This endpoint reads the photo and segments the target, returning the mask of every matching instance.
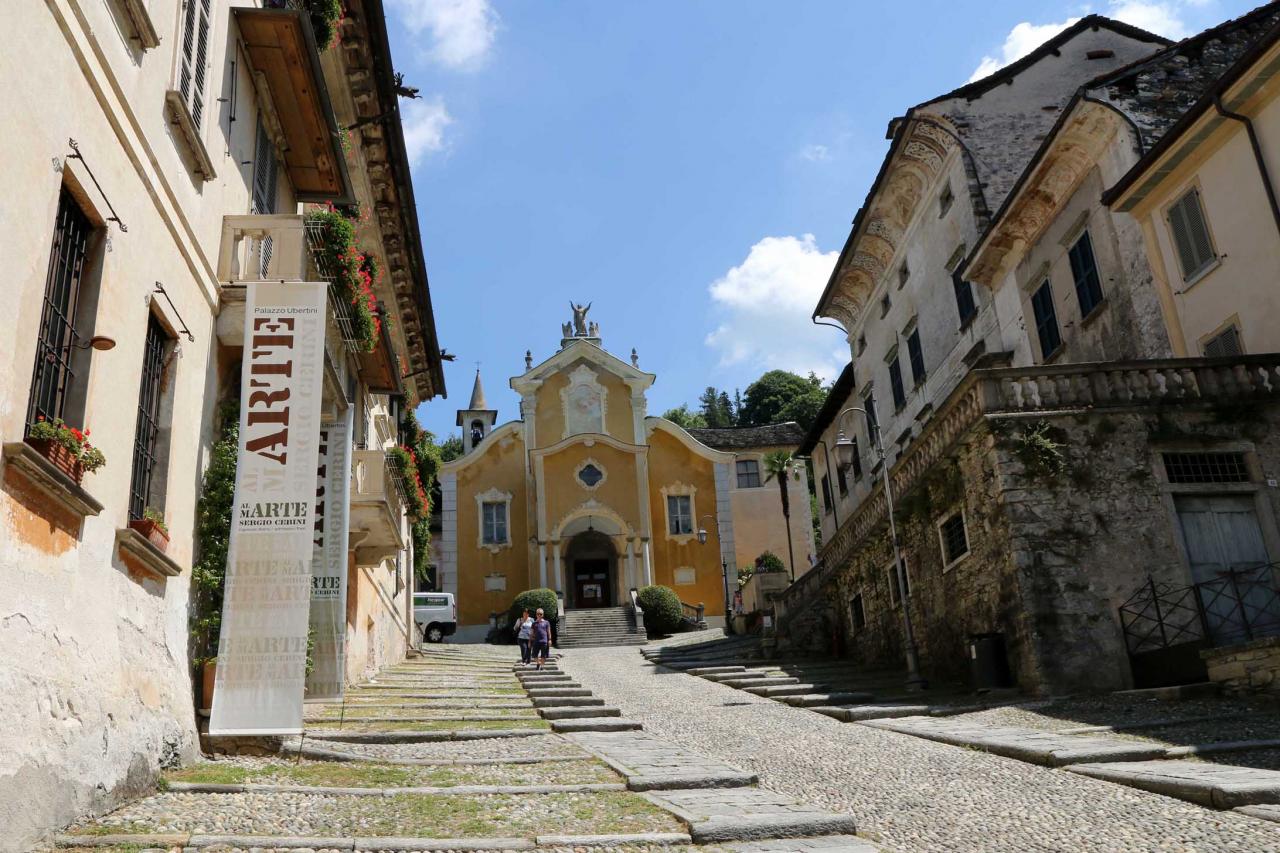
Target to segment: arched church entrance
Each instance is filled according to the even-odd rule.
[[[618,565],[618,554],[611,537],[596,530],[588,530],[577,534],[569,541],[566,551],[567,607],[580,609],[616,606],[615,593]]]

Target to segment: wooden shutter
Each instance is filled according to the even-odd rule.
[[[190,103],[193,84],[194,72],[193,65],[195,53],[196,34],[197,4],[201,0],[187,0],[183,18],[183,33],[180,53],[179,90],[185,103]]]
[[[1203,347],[1205,358],[1236,356],[1243,354],[1238,330],[1232,325],[1205,343]]]
[[[1198,191],[1193,188],[1174,204],[1169,210],[1168,219],[1173,240],[1183,272],[1184,280],[1188,280],[1204,270],[1216,257],[1208,231]]]

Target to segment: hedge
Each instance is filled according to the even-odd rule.
[[[659,585],[651,585],[640,589],[637,594],[638,604],[644,612],[644,620],[646,631],[651,634],[669,634],[677,630],[683,623],[683,610],[680,599],[674,591],[668,587]]]
[[[523,609],[527,608],[531,616],[536,618],[536,612],[538,608],[542,608],[546,619],[554,626],[557,622],[558,610],[558,600],[554,591],[548,588],[539,588],[524,591],[517,595],[508,612],[507,624],[498,628],[509,631],[511,624],[520,616]]]

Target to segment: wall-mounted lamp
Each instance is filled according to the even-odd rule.
[[[100,351],[108,351],[116,347],[116,340],[108,336],[96,335],[86,341],[73,344],[73,347],[79,349],[87,349],[91,347],[95,350]]]

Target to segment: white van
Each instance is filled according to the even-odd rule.
[[[453,635],[457,628],[457,610],[453,594],[440,592],[419,592],[413,594],[414,620],[419,630],[421,639],[425,642],[439,643],[447,636]]]

